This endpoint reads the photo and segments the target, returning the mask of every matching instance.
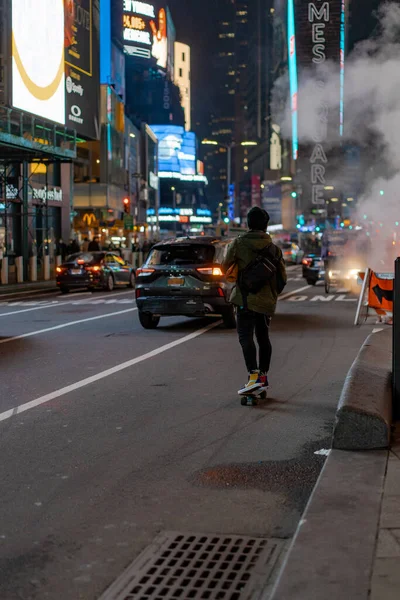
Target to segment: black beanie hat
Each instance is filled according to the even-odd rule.
[[[263,209],[259,207],[252,207],[247,216],[247,221],[249,229],[253,230],[266,231],[270,218],[268,212]]]

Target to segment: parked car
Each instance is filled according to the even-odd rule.
[[[300,264],[301,260],[304,255],[304,253],[296,243],[290,242],[284,242],[280,241],[275,243],[282,251],[283,257],[286,263],[291,264]]]
[[[233,329],[236,325],[234,308],[228,302],[233,285],[226,282],[221,265],[229,242],[213,238],[186,237],[162,242],[154,246],[146,262],[137,272],[136,296],[140,322],[145,329],[156,328],[162,316],[170,316],[175,315],[192,317],[221,316],[226,327]]]
[[[325,272],[324,271],[324,263],[319,254],[310,253],[306,254],[302,261],[302,268],[303,276],[306,280],[309,285],[316,285],[317,282],[324,279]]]
[[[116,252],[80,252],[67,257],[66,261],[56,269],[57,273],[57,286],[63,294],[68,293],[71,289],[82,288],[86,287],[90,290],[100,288],[112,291],[115,287],[120,286],[134,287],[136,278],[134,268],[120,257]]]

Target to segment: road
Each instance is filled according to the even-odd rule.
[[[224,329],[217,321],[165,318],[157,330],[147,332],[139,326],[133,292],[27,295],[16,299],[0,298],[0,343],[1,365],[0,400],[0,482],[0,599],[5,600],[95,600],[162,531],[250,536],[290,541],[325,459],[317,451],[328,448],[337,402],[346,373],[372,326],[352,327],[357,303],[345,293],[326,298],[322,287],[307,287],[298,267],[290,269],[290,280],[272,325],[272,338],[274,350],[269,399],[256,408],[241,407],[236,391],[245,382],[245,371],[235,332]]]

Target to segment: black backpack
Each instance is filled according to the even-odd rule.
[[[277,290],[280,294],[284,287],[284,281],[280,282],[280,277],[279,264],[280,260],[279,251],[272,243],[257,253],[257,255],[243,270],[239,271],[238,280],[238,285],[241,292],[245,298],[250,294],[256,294],[275,277],[277,278]]]

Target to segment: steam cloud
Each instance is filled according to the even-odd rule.
[[[387,234],[387,242],[392,241],[396,221],[400,221],[400,8],[397,3],[387,2],[378,11],[379,33],[367,40],[358,44],[353,52],[346,58],[345,85],[345,115],[344,136],[340,139],[338,129],[329,129],[325,145],[327,149],[338,148],[343,143],[355,144],[361,148],[363,191],[358,204],[358,221],[363,222],[366,214],[368,224],[372,221]],[[330,112],[339,112],[339,98],[340,78],[338,66],[328,62],[318,67],[300,73],[299,84],[300,113],[299,118],[299,144],[312,143],[319,119],[318,106],[320,99],[315,92],[317,81],[323,79],[325,83],[323,95]],[[285,111],[273,111],[285,137],[290,138],[291,127],[290,116],[290,103],[286,103]],[[287,83],[287,75],[274,86],[273,107],[282,106],[282,95]],[[339,169],[333,176],[332,184],[341,189],[341,174]],[[382,189],[385,195],[379,194]]]

